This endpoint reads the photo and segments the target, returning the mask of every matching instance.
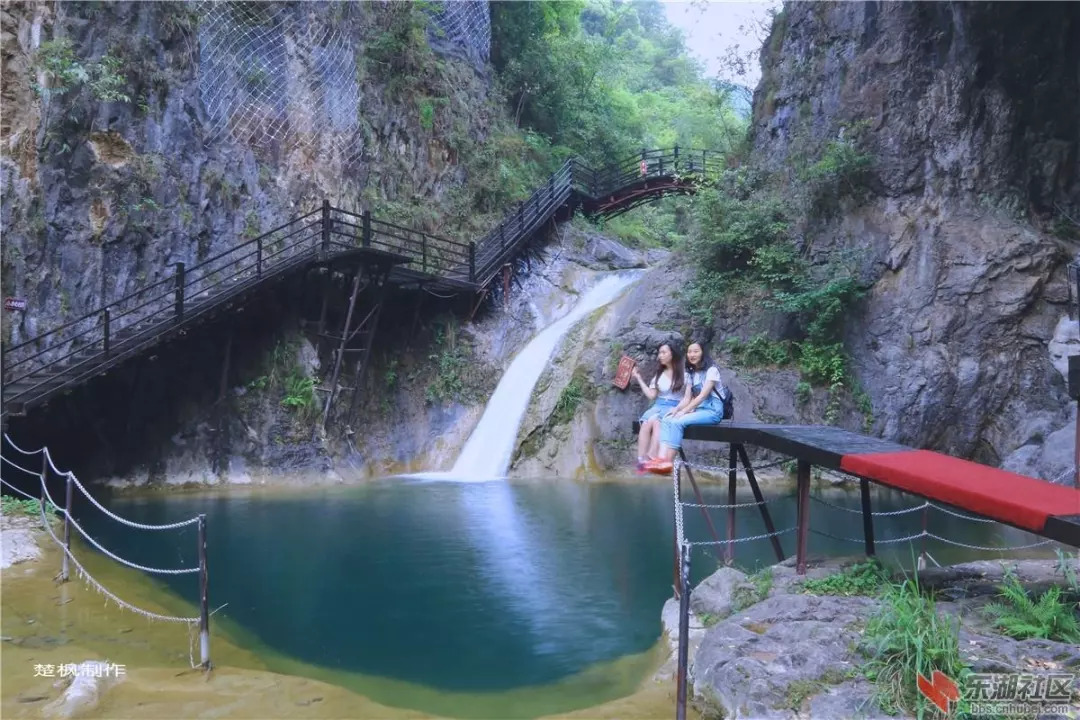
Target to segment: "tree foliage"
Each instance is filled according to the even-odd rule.
[[[523,3],[498,3],[492,5],[492,58],[517,124],[530,128],[598,165],[629,155],[643,147],[669,147],[675,145],[723,150],[735,144],[745,131],[745,123],[731,108],[730,89],[707,81],[699,64],[687,53],[681,32],[668,23],[662,4],[653,0],[617,3],[610,0],[545,0]]]

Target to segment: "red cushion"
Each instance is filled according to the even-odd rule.
[[[1080,489],[1063,486],[926,450],[913,450],[904,452],[845,455],[841,461],[841,468],[851,473],[958,507],[983,516],[1041,533],[1048,516],[1080,514]]]

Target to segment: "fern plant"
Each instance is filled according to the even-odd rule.
[[[1080,644],[1080,622],[1078,618],[1079,604],[1062,597],[1062,588],[1054,587],[1044,593],[1036,600],[1031,597],[1013,573],[1009,571],[999,593],[1005,602],[995,602],[986,606],[985,612],[992,620],[994,626],[1006,634],[1019,639],[1034,638],[1047,639]]]

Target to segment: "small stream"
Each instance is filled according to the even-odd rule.
[[[292,496],[258,493],[115,499],[111,509],[141,523],[167,522],[207,513],[211,607],[229,604],[213,618],[217,629],[243,636],[272,670],[307,675],[348,687],[384,704],[457,717],[529,717],[590,706],[631,693],[655,667],[661,608],[672,591],[672,517],[670,484],[661,481],[586,483],[553,479],[467,483],[396,479],[361,486],[314,489]],[[195,564],[195,532],[131,534],[87,507],[76,516],[103,544],[142,564],[168,567]],[[1025,533],[931,511],[927,518],[930,532],[975,545],[1023,544],[1032,540]],[[839,536],[861,538],[860,515],[814,504],[811,525]],[[876,530],[880,540],[919,533],[923,520],[919,512],[879,519]],[[750,570],[775,562],[768,540],[738,544],[735,563]],[[928,541],[926,547],[940,563],[996,556]],[[768,502],[778,529],[795,525],[795,498],[787,492]],[[861,553],[861,546],[811,535],[811,552],[832,555]],[[909,542],[879,545],[882,557],[908,565],[921,546]],[[765,533],[757,508],[738,510],[738,537]],[[874,509],[889,511],[920,504],[898,493],[877,493]],[[198,596],[194,576],[170,576],[169,587],[193,603]],[[715,557],[698,547],[694,560],[695,583],[718,566]],[[708,531],[699,513],[686,517],[689,537],[708,540]],[[859,493],[831,492],[828,502],[851,509],[859,508]],[[705,486],[706,501],[725,503],[726,489]],[[713,519],[722,538],[726,532],[726,513],[714,512]],[[786,554],[794,551],[794,533],[781,539]]]

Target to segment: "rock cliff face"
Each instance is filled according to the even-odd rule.
[[[417,86],[403,87],[400,76],[419,69],[384,64],[412,50],[401,37],[396,7],[364,3],[298,3],[266,5],[264,15],[246,15],[243,3],[11,3],[3,9],[5,121],[0,127],[4,293],[29,298],[26,313],[5,316],[4,343],[16,343],[170,274],[174,262],[197,263],[316,206],[325,197],[352,209],[380,200],[422,197],[437,205],[464,177],[456,155],[487,135],[494,111],[486,79],[463,60],[446,60],[437,64],[438,78],[413,78]],[[452,85],[456,92],[425,114],[412,93],[430,90],[421,82]]]
[[[379,208],[385,217],[443,232],[432,224],[450,214],[446,207],[468,200],[465,157],[489,136],[501,114],[486,67],[490,30],[486,2],[432,4],[426,40],[418,7],[408,3],[9,3],[2,9],[4,124],[0,127],[4,294],[28,299],[26,312],[3,312],[3,345],[15,345],[173,273],[174,263],[196,264],[317,206],[325,197],[346,209]],[[230,378],[220,378],[225,335],[197,340],[186,363],[146,372],[173,387],[172,393],[154,391],[155,418],[127,406],[139,393],[144,368],[126,369],[127,386],[111,382],[98,394],[34,425],[85,415],[99,405],[118,415],[72,431],[96,437],[108,458],[83,458],[98,471],[182,482],[258,476],[260,470],[327,469],[326,453],[310,442],[311,427],[262,391],[266,382],[313,378],[328,369],[300,320],[317,316],[294,286],[278,298],[246,323],[263,334],[236,335]],[[43,442],[58,442],[39,427],[29,430]],[[179,387],[185,380],[201,385],[189,394]]]
[[[863,278],[873,284],[867,300],[848,324],[847,343],[859,378],[874,403],[875,429],[891,439],[948,452],[1039,476],[1057,478],[1072,465],[1075,411],[1068,403],[1059,355],[1080,350],[1065,319],[1069,312],[1065,265],[1080,247],[1080,76],[1080,8],[1069,4],[977,3],[791,3],[778,19],[763,51],[763,78],[754,98],[753,161],[773,170],[790,167],[800,155],[838,135],[843,125],[864,124],[866,149],[874,158],[873,198],[861,204],[848,204],[835,217],[807,219],[804,234],[811,253],[822,258],[845,248],[861,249]]]

